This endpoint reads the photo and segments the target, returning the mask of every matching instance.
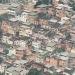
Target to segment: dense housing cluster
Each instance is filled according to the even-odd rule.
[[[0,75],[75,75],[75,12],[73,9],[73,8],[70,3],[72,3],[65,0],[0,0]]]

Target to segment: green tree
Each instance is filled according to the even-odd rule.
[[[31,69],[27,75],[43,75],[43,72],[41,71],[36,70],[38,69]]]
[[[9,50],[7,48],[5,51],[6,56],[9,52]]]
[[[51,53],[54,54],[64,52],[66,50],[63,48],[55,48],[53,52]]]
[[[71,38],[71,36],[69,32],[65,32],[66,39],[65,37],[66,40],[70,40]]]
[[[69,0],[69,4],[72,8],[75,12],[75,1],[73,0]]]
[[[0,75],[5,75],[5,74],[0,72]]]
[[[42,4],[49,4],[49,0],[41,0]]]
[[[55,35],[56,34],[55,31],[50,31],[46,34],[44,35],[50,37],[48,38],[53,38]]]
[[[52,4],[52,0],[38,0],[38,1],[34,7],[38,7],[36,6],[43,4],[48,4],[46,5],[51,4]]]

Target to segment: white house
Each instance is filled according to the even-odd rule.
[[[33,41],[32,44],[34,51],[39,50],[41,46],[41,42],[39,41],[35,42],[37,41]]]
[[[9,48],[9,53],[6,55],[11,56],[16,54],[16,50],[12,48]]]
[[[20,15],[22,16],[19,16],[19,21],[21,21],[25,23],[27,22],[28,14],[30,13],[26,12],[24,12]]]
[[[33,4],[35,5],[38,1],[39,0],[32,0]]]
[[[0,66],[0,72],[3,73],[5,69],[4,65],[2,63]]]

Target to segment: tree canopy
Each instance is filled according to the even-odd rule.
[[[5,74],[0,72],[0,75],[4,75]]]
[[[69,4],[72,8],[75,12],[75,1],[73,0],[69,0]]]
[[[5,49],[4,52],[6,55],[10,52],[9,51],[8,49]]]
[[[66,40],[70,40],[71,38],[71,36],[69,32],[65,32]]]
[[[27,75],[42,75],[42,72],[37,70],[38,69],[31,69]]]
[[[49,4],[49,0],[40,0],[42,4]]]
[[[52,0],[38,0],[38,1],[34,7],[38,7],[36,6],[43,4],[48,4],[46,5],[51,4],[52,4]]]
[[[66,50],[63,48],[55,48],[55,49],[52,53],[52,54],[64,52]]]

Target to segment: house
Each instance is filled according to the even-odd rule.
[[[39,0],[32,0],[32,3],[35,5],[38,1]]]
[[[5,43],[7,43],[8,37],[7,36],[3,36],[2,38],[2,42]]]
[[[48,20],[44,19],[39,19],[39,24],[42,25],[48,25]]]
[[[52,28],[56,27],[55,28],[59,27],[59,24],[56,23],[58,23],[58,19],[52,18],[48,21],[49,23],[49,24]]]
[[[1,28],[5,33],[14,34],[14,31],[11,25],[10,26],[10,22],[6,21],[2,21],[2,25]]]
[[[64,68],[68,66],[68,58],[69,60],[68,53],[67,52],[63,52],[60,54],[58,54],[54,56],[53,54],[53,56],[51,55],[45,58],[44,63],[44,64],[54,66],[56,68],[64,69]]]
[[[57,6],[59,4],[59,0],[53,0],[53,2],[52,2],[54,6]]]
[[[25,54],[25,52],[26,48],[24,47],[20,47],[16,49],[16,58],[18,59],[22,59],[24,54]]]
[[[25,36],[30,37],[28,36],[32,35],[32,31],[29,27],[25,26],[20,26],[19,36],[20,35],[21,36]]]
[[[44,61],[44,63],[45,65],[57,67],[57,63],[58,63],[57,59],[56,59],[53,57],[47,57]]]
[[[48,14],[44,11],[45,12],[41,12],[37,14],[39,20],[39,24],[42,25],[48,25],[48,18],[49,18]]]
[[[75,16],[74,14],[71,18],[71,20],[74,27],[75,21]]]
[[[68,58],[66,57],[62,57],[59,59],[59,63],[58,67],[61,69],[63,69],[68,66]]]
[[[21,22],[26,23],[28,19],[28,14],[30,13],[23,11],[25,12],[22,12],[21,16],[17,16],[18,20]]]
[[[9,26],[9,22],[7,21],[2,21],[2,25],[1,28],[6,34],[8,32]]]
[[[9,36],[3,36],[2,38],[2,42],[5,43],[9,44],[10,45],[14,44],[13,43],[13,42],[14,41],[10,40],[11,36],[7,37]]]
[[[6,55],[11,56],[16,54],[16,50],[13,48],[9,48],[8,51],[9,49],[9,53]]]
[[[0,5],[0,15],[2,15],[8,13],[7,7],[5,7]]]
[[[60,18],[60,19],[65,16],[64,11],[59,9],[56,9],[56,16]]]
[[[75,75],[75,73],[74,71],[72,75]]]
[[[35,12],[31,12],[30,14],[29,12],[28,18],[29,22],[33,24],[35,24],[37,22],[36,17],[37,17],[37,13]]]
[[[1,0],[2,3],[13,3],[19,1],[17,0]]]
[[[70,53],[69,56],[70,57],[69,60],[69,66],[71,67],[75,67],[75,53]]]
[[[56,16],[60,18],[65,17],[66,16],[65,11],[63,5],[64,4],[58,4],[58,6],[56,8]]]
[[[38,53],[33,54],[35,53],[30,53],[32,54],[27,54],[27,56],[26,60],[30,61],[29,62],[33,61],[37,61],[38,57]]]
[[[38,51],[41,47],[41,42],[39,41],[33,41],[32,43],[33,51]]]
[[[3,52],[4,49],[2,45],[0,45],[0,53],[4,53]]]
[[[24,69],[26,68],[21,67],[21,64],[20,66],[16,66],[16,67],[13,66],[6,69],[5,74],[6,75],[26,75],[27,74],[29,70]]]
[[[51,17],[54,15],[53,8],[52,7],[48,9],[48,15]]]
[[[15,60],[14,65],[23,65],[27,63],[29,61],[25,60],[21,60],[23,59],[19,60]]]
[[[0,73],[4,73],[5,69],[5,65],[4,64],[0,64]]]
[[[71,53],[75,53],[75,48],[72,48],[71,51]]]
[[[14,30],[12,26],[9,26],[7,34],[8,33],[12,35],[15,34]]]
[[[68,56],[68,52],[61,52],[58,56],[57,54],[57,58],[59,63],[58,62],[58,67],[63,69],[63,68],[68,66],[68,61],[69,57]]]
[[[56,42],[51,42],[53,41],[48,40],[46,47],[47,52],[48,51],[52,51],[51,52],[55,49],[56,45]]]
[[[47,11],[46,7],[47,8],[49,8],[50,5],[44,4],[45,3],[41,4],[37,6],[36,6],[40,13],[46,13]]]
[[[16,16],[16,12],[12,10],[8,10],[8,14],[14,16]]]
[[[26,45],[26,41],[22,40],[15,40],[14,43],[14,45],[21,47],[25,47]]]
[[[57,22],[57,19],[53,19],[53,18],[49,20],[50,22],[55,23]]]

